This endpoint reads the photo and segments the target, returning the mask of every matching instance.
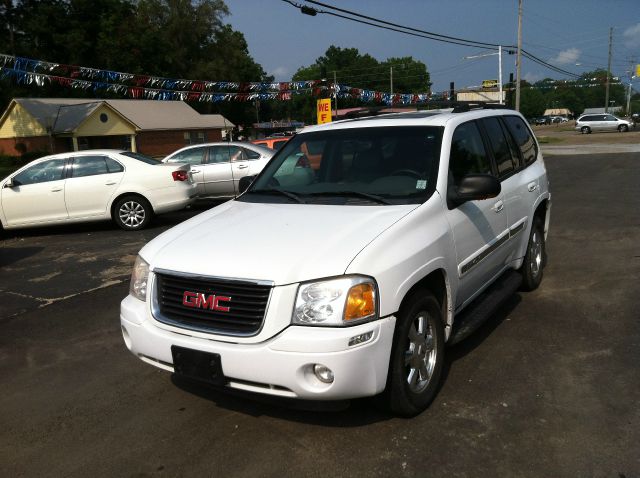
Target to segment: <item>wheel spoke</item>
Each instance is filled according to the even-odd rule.
[[[408,385],[409,383],[410,388],[414,389],[418,380],[419,376],[418,370],[414,368],[412,368],[409,373],[407,379]]]

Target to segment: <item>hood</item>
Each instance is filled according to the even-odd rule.
[[[139,253],[153,268],[210,276],[273,281],[277,285],[286,284],[343,274],[351,261],[362,249],[386,229],[418,206],[417,205],[385,206],[351,206],[247,203],[233,200],[197,216],[167,231],[150,242]]]

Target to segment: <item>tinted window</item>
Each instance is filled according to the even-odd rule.
[[[106,161],[109,172],[109,173],[122,172],[124,171],[124,167],[118,162],[110,157],[105,157]]]
[[[533,163],[537,157],[537,147],[534,139],[529,129],[519,116],[504,116],[503,118],[508,128],[519,148],[522,155],[523,162],[527,165]]]
[[[244,159],[243,153],[243,149],[237,146],[230,145],[228,146],[215,146],[209,148],[209,163],[223,163],[231,161],[238,161]]]
[[[121,155],[126,156],[151,165],[156,165],[160,162],[152,158],[142,154],[134,152],[127,152],[129,151],[120,153]]]
[[[197,165],[202,163],[205,150],[202,146],[197,148],[192,148],[182,151],[176,153],[166,160],[167,162],[172,163],[180,162],[184,163],[188,163],[192,165]]]
[[[486,118],[481,120],[487,133],[496,164],[499,177],[503,177],[508,175],[516,169],[516,162],[512,156],[510,148],[498,118],[493,117],[491,118]]]
[[[454,184],[458,185],[463,177],[468,174],[492,174],[491,166],[485,150],[481,135],[475,122],[470,122],[458,126],[453,134],[449,164],[449,168]]]
[[[607,115],[606,117],[605,115],[605,120],[608,121],[616,121],[616,118],[615,117],[611,115]]]
[[[30,167],[13,177],[13,183],[16,185],[26,185],[59,180],[63,179],[64,164],[66,160],[62,159],[53,159],[44,161]]]
[[[246,157],[250,160],[260,159],[260,154],[250,149],[246,148],[244,150]]]
[[[72,177],[83,177],[104,174],[108,173],[107,165],[104,156],[83,156],[73,158],[73,168]]]

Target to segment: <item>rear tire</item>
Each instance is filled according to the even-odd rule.
[[[523,265],[521,267],[520,271],[522,275],[522,280],[521,290],[528,291],[532,291],[538,288],[542,280],[544,267],[546,263],[546,251],[543,222],[538,218],[535,218],[533,222]]]
[[[139,196],[133,195],[121,197],[114,205],[112,217],[115,223],[121,228],[128,231],[139,230],[145,228],[151,220],[153,213],[152,207],[147,200]]]
[[[589,127],[585,126],[584,125],[581,129],[581,133],[584,134],[589,134],[591,133],[591,129]]]
[[[417,415],[429,406],[438,391],[444,360],[444,330],[440,305],[429,291],[422,290],[415,293],[402,307],[398,315],[390,361],[387,387],[381,398],[386,408],[396,415],[410,417]]]

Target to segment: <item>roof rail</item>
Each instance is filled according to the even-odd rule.
[[[452,113],[459,113],[466,112],[470,111],[474,109],[509,109],[508,106],[496,103],[472,102],[465,102],[463,103],[459,102],[454,105]]]

